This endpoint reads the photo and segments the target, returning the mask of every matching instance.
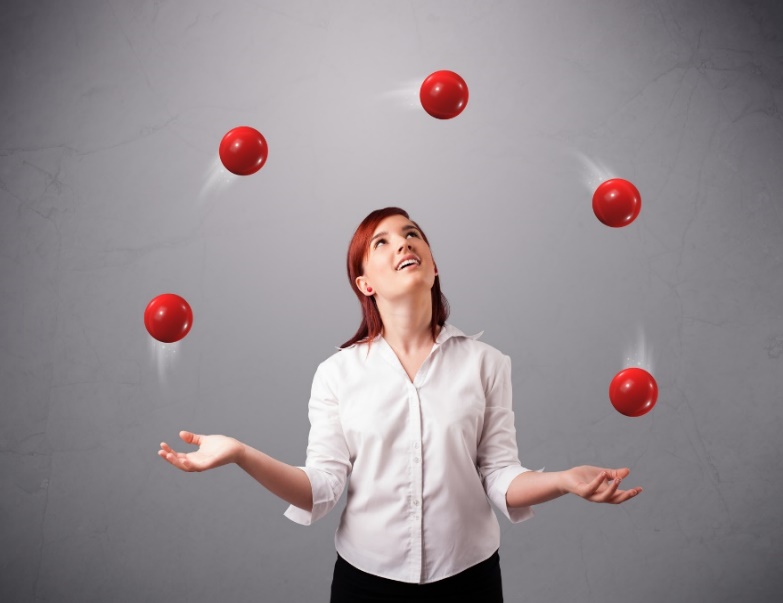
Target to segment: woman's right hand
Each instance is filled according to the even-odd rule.
[[[242,452],[242,444],[236,439],[220,435],[199,435],[186,431],[181,431],[179,435],[184,442],[198,446],[198,450],[187,453],[176,452],[166,443],[162,442],[158,454],[174,466],[184,471],[191,472],[200,472],[237,461]]]

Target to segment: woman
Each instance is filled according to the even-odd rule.
[[[618,489],[629,470],[582,466],[559,472],[534,472],[519,465],[511,397],[510,360],[506,355],[447,324],[448,304],[441,292],[437,267],[424,233],[403,209],[390,207],[372,212],[357,228],[348,250],[348,274],[364,316],[358,332],[316,370],[309,407],[310,433],[305,467],[291,467],[230,437],[180,432],[182,440],[200,447],[196,452],[178,453],[162,442],[160,456],[184,471],[200,471],[235,462],[270,491],[290,503],[286,516],[306,526],[332,510],[348,481],[348,498],[335,539],[338,554],[332,586],[332,603],[372,601],[475,601],[490,603],[503,600],[498,553],[499,526],[489,501],[514,523],[532,516],[531,506],[571,493],[594,502],[621,503],[638,494],[642,488]]]

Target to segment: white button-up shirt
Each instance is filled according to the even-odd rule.
[[[347,500],[335,538],[337,552],[349,563],[366,572],[390,579],[413,583],[429,583],[451,576],[490,557],[499,548],[500,530],[489,500],[515,524],[533,515],[530,507],[508,509],[505,496],[512,479],[528,470],[519,464],[511,392],[510,358],[497,350],[448,324],[443,326],[431,351],[412,383],[396,355],[383,337],[341,350],[319,365],[314,378],[309,406],[310,431],[305,470],[314,492],[312,513],[290,505],[285,516],[306,526],[330,512],[339,498],[350,475]]]

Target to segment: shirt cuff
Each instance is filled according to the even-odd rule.
[[[506,501],[506,494],[512,481],[521,474],[531,470],[518,465],[503,468],[496,471],[487,479],[492,481],[487,486],[488,496],[497,509],[513,523],[519,523],[534,516],[533,510],[531,506],[509,508]]]
[[[291,504],[283,515],[298,524],[308,526],[325,516],[335,505],[337,501],[332,488],[327,479],[321,472],[305,467],[297,467],[305,472],[310,482],[312,490],[313,506],[312,511],[307,511]]]

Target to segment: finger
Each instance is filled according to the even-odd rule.
[[[630,469],[626,468],[622,468],[618,469],[606,469],[607,472],[611,479],[615,480],[618,479],[623,479],[630,474]]]
[[[180,468],[177,462],[176,454],[172,452],[168,452],[165,450],[159,450],[158,453],[159,456],[174,466]]]
[[[180,438],[187,443],[199,446],[201,442],[201,436],[198,435],[191,432],[185,431],[184,430],[179,433]]]
[[[606,471],[601,471],[594,479],[583,488],[581,494],[584,498],[588,498],[594,495],[598,490],[607,477]]]
[[[599,496],[595,498],[596,501],[601,502],[605,502],[612,501],[613,503],[613,498],[617,492],[619,486],[622,480],[620,479],[614,479],[608,486],[605,490],[601,492]]]
[[[192,466],[184,454],[180,453],[166,452],[162,450],[158,454],[161,456],[172,465],[177,468],[184,471],[193,471]]]
[[[611,502],[615,504],[619,504],[628,500],[638,495],[643,489],[638,487],[637,488],[633,488],[626,491],[619,491],[611,501]]]
[[[161,442],[160,446],[162,450],[163,451],[167,453],[174,453],[174,452],[170,446],[166,443],[165,442]]]
[[[640,487],[636,487],[628,491],[632,493],[630,494],[629,498],[634,497],[641,493],[644,490]]]

